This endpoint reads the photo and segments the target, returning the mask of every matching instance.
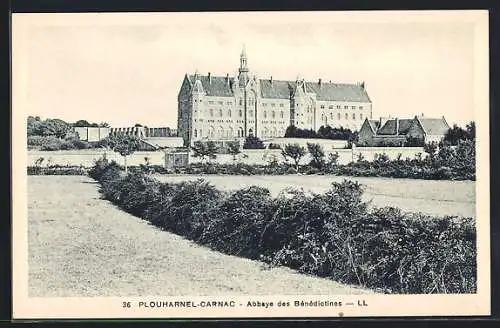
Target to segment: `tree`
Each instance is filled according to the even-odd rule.
[[[472,121],[466,125],[467,139],[470,140],[475,140],[476,136],[475,127],[475,123],[476,122]]]
[[[69,131],[73,130],[72,129],[71,125],[62,120],[58,119],[47,119],[42,123],[41,130],[41,134],[45,136],[55,136],[60,139],[63,139]]]
[[[265,147],[263,143],[258,137],[251,135],[247,137],[246,138],[243,147],[243,149],[264,149]]]
[[[202,161],[206,158],[211,159],[215,159],[216,157],[217,147],[213,141],[204,142],[200,141],[195,141],[192,147],[190,148],[194,151],[193,157],[199,157],[203,160]]]
[[[41,128],[43,124],[39,116],[34,117],[32,116],[28,116],[27,121],[27,136],[40,136],[42,135],[41,130]]]
[[[315,168],[319,169],[323,168],[323,167],[325,163],[325,154],[323,149],[321,145],[317,143],[313,144],[314,143],[307,143],[307,145],[308,151],[311,156],[311,158],[310,165]]]
[[[228,151],[229,154],[233,155],[233,160],[236,161],[236,155],[240,154],[241,153],[240,149],[240,145],[239,141],[232,141],[227,143]]]
[[[100,124],[99,122],[99,127],[109,128],[110,127],[109,123],[105,122],[101,122]]]
[[[444,140],[446,142],[452,145],[457,145],[460,140],[467,140],[468,138],[468,131],[463,129],[455,124],[454,124],[452,128],[449,129],[445,135]],[[474,125],[470,128],[472,129],[473,126],[474,129],[474,135],[475,133],[475,125]]]
[[[117,152],[124,157],[124,164],[126,173],[128,172],[127,161],[127,156],[131,155],[136,151],[140,149],[141,142],[139,138],[133,135],[118,135],[116,136],[112,136],[108,137],[108,139],[106,143],[113,151]]]
[[[299,163],[301,159],[306,153],[306,149],[298,144],[287,144],[283,150],[282,149],[282,154],[285,159],[290,158],[294,161],[296,170],[298,170],[299,166]]]
[[[84,120],[80,120],[76,121],[73,125],[75,127],[90,127],[91,125],[88,121]]]

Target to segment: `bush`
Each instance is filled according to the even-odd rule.
[[[284,265],[303,272],[372,288],[378,288],[390,293],[474,293],[476,289],[476,236],[474,220],[470,218],[444,217],[432,217],[419,214],[403,213],[398,209],[389,207],[369,209],[367,203],[362,201],[363,187],[357,183],[345,180],[341,183],[333,183],[329,191],[323,194],[308,193],[298,190],[284,190],[276,199],[270,196],[269,190],[254,186],[229,193],[218,191],[214,186],[203,180],[171,184],[158,182],[139,170],[123,177],[116,163],[100,160],[90,172],[101,182],[103,196],[127,211],[144,219],[161,228],[178,234],[222,252],[265,261],[273,265]]]
[[[64,165],[66,166],[58,165],[51,165],[43,167],[38,165],[33,166],[27,166],[27,175],[87,175],[87,170],[82,166],[78,166]]]

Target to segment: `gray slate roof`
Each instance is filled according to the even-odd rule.
[[[321,85],[317,82],[306,82],[306,91],[316,93],[316,99],[322,101],[341,101],[364,102],[371,102],[366,90],[360,85],[356,84],[343,84],[322,82]],[[289,99],[295,89],[296,85],[296,81],[272,80],[260,79],[261,97],[269,99]],[[199,78],[207,95],[212,96],[231,97],[233,94],[230,85],[234,80],[230,78],[230,83],[227,82],[227,77],[211,76],[211,83],[209,77],[200,75]],[[189,80],[194,83],[195,80],[194,75],[190,75]]]
[[[450,127],[449,126],[444,119],[428,118],[418,118],[418,119],[424,130],[428,135],[443,135],[447,132]]]
[[[377,132],[377,134],[382,135],[395,135],[396,133],[396,119],[390,119],[385,122],[385,123]],[[398,133],[400,135],[405,135],[408,131],[414,121],[414,119],[398,119],[399,126]]]
[[[377,130],[380,126],[380,121],[378,120],[368,120],[368,122],[370,125],[373,131],[376,132]]]

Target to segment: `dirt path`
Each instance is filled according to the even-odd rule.
[[[141,220],[118,209],[108,202],[100,199],[97,184],[87,177],[63,176],[29,176],[28,181],[29,248],[29,297],[40,296],[61,297],[74,296],[148,296],[214,295],[317,294],[363,294],[371,291],[343,285],[330,280],[299,274],[286,268],[266,269],[262,263],[219,253],[197,245],[171,233],[161,231]]]

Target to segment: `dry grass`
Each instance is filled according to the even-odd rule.
[[[332,182],[340,182],[344,179],[355,180],[362,184],[366,187],[363,199],[371,202],[376,207],[393,206],[409,212],[420,212],[434,216],[454,215],[468,217],[475,217],[475,181],[449,181],[402,179],[371,177],[343,177],[327,175],[309,176],[300,175],[260,176],[228,176],[206,175],[201,176],[185,175],[157,175],[156,177],[162,181],[180,182],[184,180],[202,178],[212,182],[216,187],[227,190],[256,185],[268,188],[274,196],[287,187],[298,187],[315,192],[323,192],[327,190]]]
[[[300,274],[285,268],[268,269],[261,263],[222,254],[199,246],[173,234],[156,229],[145,222],[118,209],[106,201],[99,199],[98,185],[89,178],[82,176],[28,176],[29,239],[29,296],[72,297],[95,296],[149,296],[213,295],[318,294],[363,294],[371,291],[344,285],[328,280]]]

